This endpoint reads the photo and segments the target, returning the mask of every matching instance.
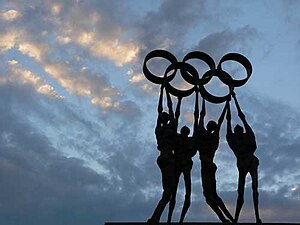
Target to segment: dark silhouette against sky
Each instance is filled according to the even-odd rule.
[[[223,56],[216,69],[213,59],[205,53],[198,51],[194,51],[189,53],[183,58],[183,62],[178,62],[176,58],[170,52],[163,50],[155,50],[147,54],[144,61],[143,70],[147,79],[154,83],[161,85],[158,106],[158,117],[155,131],[157,142],[157,148],[160,152],[157,163],[161,171],[162,177],[163,194],[152,216],[148,221],[149,224],[155,224],[159,223],[162,213],[169,202],[168,224],[172,221],[172,216],[176,201],[176,195],[180,176],[183,172],[185,187],[185,197],[179,222],[183,223],[186,214],[191,204],[191,172],[193,163],[192,158],[198,150],[201,163],[201,174],[203,194],[207,203],[216,214],[221,221],[225,224],[237,223],[244,200],[245,179],[248,172],[250,173],[252,180],[253,198],[255,215],[257,224],[261,224],[261,220],[259,216],[258,199],[258,158],[253,155],[256,148],[255,135],[249,124],[248,124],[237,100],[234,88],[243,86],[248,80],[252,73],[252,67],[250,61],[245,57],[236,53],[229,53]],[[226,114],[227,122],[227,131],[226,138],[229,145],[237,159],[237,166],[239,171],[238,188],[235,216],[233,217],[226,207],[223,201],[217,193],[216,176],[217,166],[214,162],[215,155],[219,147],[220,130]],[[189,138],[190,130],[186,125],[182,127],[180,133],[177,134],[182,98],[195,93],[195,101],[193,133]],[[246,70],[246,77],[242,79],[235,79],[228,73],[222,69],[222,63],[229,60],[239,62]],[[147,64],[151,59],[160,57],[170,61],[170,65],[166,69],[163,77],[159,77],[153,74],[148,68]],[[229,89],[229,93],[223,96],[216,96],[207,91],[205,86],[214,76],[218,77]],[[210,120],[205,127],[204,122],[206,114],[206,101],[216,104],[226,102],[217,122]],[[230,105],[231,97],[233,97],[238,113],[244,125],[246,132],[243,134],[243,128],[237,124],[233,133],[231,127],[231,114]],[[183,79],[187,82],[193,85],[190,89],[182,90],[175,87],[169,83],[180,73]],[[204,62],[209,66],[209,70],[204,72],[199,78],[198,70],[186,62],[192,59],[196,59]],[[165,88],[166,93],[168,112],[163,112],[163,94]],[[177,97],[177,104],[174,116],[172,100],[170,94]],[[202,99],[202,107],[199,120],[199,101],[198,96],[200,92]]]

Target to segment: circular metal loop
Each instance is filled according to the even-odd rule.
[[[153,50],[146,55],[143,66],[143,72],[146,78],[150,81],[156,84],[163,84],[165,79],[166,79],[166,82],[170,82],[175,76],[177,71],[175,70],[173,73],[166,77],[159,77],[150,72],[150,71],[147,66],[147,62],[151,59],[158,57],[163,58],[169,61],[170,61],[171,65],[177,62],[177,60],[175,56],[169,52],[164,50]]]
[[[198,51],[194,51],[189,53],[183,58],[183,62],[185,62],[191,59],[198,59],[204,61],[209,67],[211,72],[210,73],[211,76],[204,79],[203,80],[203,75],[200,79],[199,82],[205,84],[209,82],[212,77],[214,73],[215,67],[215,63],[213,59],[207,54],[203,52]],[[189,83],[194,85],[196,84],[194,80],[188,75],[186,71],[182,70],[184,71],[181,71],[182,77]]]
[[[217,104],[222,103],[230,99],[231,97],[230,87],[228,85],[229,91],[229,93],[227,95],[223,96],[216,96],[210,93],[206,90],[204,85],[207,83],[199,83],[199,91],[202,97],[206,100],[212,103],[213,103]],[[208,71],[203,75],[202,79],[211,79],[211,75],[210,72],[212,71]],[[222,76],[231,76],[226,72],[224,70],[224,75]],[[218,76],[214,74],[213,76]]]
[[[252,73],[252,66],[249,60],[244,56],[240,54],[236,53],[228,53],[222,57],[219,63],[217,68],[218,72],[218,76],[223,83],[229,86],[234,87],[239,87],[243,85],[247,82],[250,77]],[[233,79],[230,75],[223,70],[221,64],[226,61],[230,61],[229,60],[238,62],[239,63],[246,69],[247,74],[246,78],[238,80]]]
[[[171,94],[178,97],[186,97],[190,95],[194,92],[196,87],[196,83],[198,83],[199,77],[197,70],[191,65],[187,63],[183,62],[179,62],[172,64],[166,69],[165,73],[165,77],[167,77],[167,75],[170,71],[175,70],[175,74],[178,69],[181,71],[182,78],[183,77],[182,72],[182,71],[186,72],[186,76],[189,76],[188,80],[189,79],[194,80],[194,86],[191,88],[187,90],[180,90],[174,87],[168,82],[165,84],[166,86],[167,91]],[[191,76],[189,75],[190,73],[191,75]]]
[[[184,56],[183,62],[178,62],[175,56],[169,52],[165,50],[154,50],[147,54],[144,61],[143,67],[143,71],[147,79],[152,82],[158,84],[163,84],[166,88],[169,93],[175,96],[180,97],[186,97],[192,94],[199,86],[199,91],[202,97],[209,102],[218,104],[226,101],[231,98],[231,90],[235,87],[239,87],[243,85],[247,82],[250,77],[252,73],[252,66],[250,62],[247,58],[240,54],[236,53],[229,53],[223,56],[220,61],[216,70],[214,60],[207,54],[203,52],[197,51],[191,52]],[[235,61],[241,64],[246,70],[247,75],[246,78],[238,80],[239,79],[234,79],[227,72],[222,69],[222,63],[230,60]],[[150,72],[150,71],[147,67],[147,62],[151,59],[155,58],[160,57],[170,61],[170,64],[165,71],[163,77],[159,77]],[[218,77],[224,84],[228,86],[229,90],[229,94],[222,96],[216,96],[210,93],[206,90],[205,85],[211,80],[213,76]],[[178,70],[180,70],[181,75],[185,81],[195,86],[187,90],[180,90],[174,87],[169,82],[174,79]],[[206,71],[200,79],[198,72],[195,67],[186,62],[191,59],[198,59],[203,61],[209,66],[210,70]],[[173,70],[175,71],[170,74],[169,73]]]

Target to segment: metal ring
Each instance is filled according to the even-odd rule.
[[[200,79],[200,82],[204,84],[208,83],[212,77],[215,69],[215,63],[213,59],[207,54],[203,52],[198,51],[194,51],[189,53],[183,58],[183,62],[185,62],[191,59],[198,59],[203,61],[209,66],[211,75],[210,77],[206,77],[206,79],[203,79],[203,75]],[[195,85],[195,81],[185,72],[187,71],[182,71],[182,76],[188,83],[193,84]]]
[[[170,61],[171,65],[177,62],[177,60],[175,56],[169,52],[164,50],[156,50],[152,51],[146,55],[143,66],[143,72],[146,78],[150,81],[156,84],[160,84],[164,83],[165,78],[167,82],[170,82],[175,76],[177,71],[176,70],[170,75],[166,77],[159,77],[150,72],[150,71],[147,66],[147,62],[151,59],[158,57],[166,59],[169,61]]]
[[[221,81],[227,85],[233,87],[239,87],[243,85],[247,82],[250,77],[252,73],[252,66],[249,60],[244,56],[240,54],[236,53],[228,53],[222,57],[219,63],[217,68],[219,75],[218,75]],[[230,61],[229,60],[235,61],[240,63],[246,70],[247,74],[246,78],[240,80],[234,79],[227,73],[228,76],[224,75],[225,71],[223,71],[221,64],[226,61]]]
[[[179,62],[172,64],[167,68],[165,72],[165,77],[170,71],[175,70],[175,73],[179,68],[181,72],[182,75],[182,71],[183,71],[187,72],[192,75],[192,77],[191,79],[195,81],[194,87],[191,88],[187,90],[181,90],[174,87],[168,82],[165,84],[166,86],[167,91],[171,94],[178,97],[186,97],[190,95],[194,92],[196,87],[196,83],[198,83],[199,77],[197,70],[191,65],[187,63],[183,62]],[[191,77],[190,75],[186,75],[190,77]]]
[[[228,85],[229,91],[229,93],[227,95],[223,96],[217,96],[213,95],[206,90],[204,86],[206,83],[199,82],[199,91],[202,97],[206,100],[212,103],[213,103],[217,104],[222,103],[230,99],[231,97],[230,87]],[[211,79],[211,71],[208,71],[203,75],[202,80],[205,79]],[[223,76],[231,76],[226,72],[224,70],[225,75]],[[214,76],[219,76],[214,73],[213,77]]]

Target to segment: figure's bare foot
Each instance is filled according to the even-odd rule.
[[[231,225],[232,224],[231,221],[230,221],[226,219],[225,218],[222,222],[222,224],[227,225]]]
[[[147,220],[147,224],[150,225],[158,225],[159,221],[154,220],[156,219],[151,218]]]
[[[230,215],[231,216],[227,218],[231,221],[232,224],[236,224],[236,222],[234,218]]]
[[[261,225],[262,224],[262,220],[261,219],[257,219],[256,224]]]

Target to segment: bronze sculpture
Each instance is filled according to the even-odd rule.
[[[161,89],[158,107],[158,117],[155,132],[160,155],[157,160],[157,163],[160,168],[162,175],[163,194],[152,216],[148,221],[151,224],[158,223],[165,206],[169,203],[168,223],[170,224],[176,200],[176,194],[181,173],[183,172],[186,190],[185,200],[180,217],[180,223],[182,223],[191,203],[191,171],[193,163],[192,158],[198,149],[201,163],[201,173],[203,193],[207,203],[217,215],[223,223],[237,223],[244,200],[243,200],[245,180],[248,171],[252,178],[253,199],[256,218],[256,223],[261,224],[261,220],[259,216],[258,201],[258,159],[254,154],[256,147],[255,135],[241,110],[236,98],[234,90],[235,87],[240,87],[246,83],[252,74],[252,67],[250,61],[245,57],[237,53],[228,53],[222,57],[216,68],[214,61],[210,56],[203,52],[195,51],[189,53],[183,58],[182,62],[178,62],[175,56],[169,52],[164,50],[154,50],[146,55],[143,66],[143,71],[147,79],[156,84],[161,84]],[[217,167],[213,160],[219,145],[220,128],[226,114],[227,121],[227,133],[226,138],[229,145],[237,159],[237,165],[239,172],[238,196],[236,206],[235,217],[233,218],[222,200],[218,195],[216,189],[216,182],[215,175]],[[187,126],[182,127],[181,132],[177,133],[181,102],[183,98],[192,94],[196,93],[194,116],[194,127],[192,137],[189,137],[190,130]],[[235,61],[241,64],[246,70],[246,78],[238,80],[233,79],[231,75],[222,69],[222,63],[227,61]],[[218,104],[226,102],[218,121],[209,121],[205,129],[204,124],[204,120],[206,113],[205,101],[216,104]],[[206,90],[205,85],[210,81],[213,76],[218,77],[224,84],[228,86],[228,93],[223,96],[216,96],[210,93]],[[158,57],[164,58],[169,61],[170,65],[165,69],[163,77],[156,76],[148,69],[147,64],[149,60]],[[237,124],[233,133],[231,127],[231,119],[230,102],[233,97],[239,116],[243,123],[245,128],[246,133],[243,133],[243,128]],[[174,87],[169,82],[175,78],[178,70],[184,80],[194,86],[186,90],[181,90]],[[192,59],[200,60],[208,65],[209,69],[200,78],[197,69],[187,62]],[[164,88],[166,92],[167,102],[169,113],[163,112],[162,105]],[[171,95],[178,98],[175,115],[173,114]],[[198,97],[199,93],[202,98],[202,107],[199,120]]]
[[[219,136],[221,125],[224,119],[226,111],[230,102],[228,100],[219,118],[217,123],[211,119],[208,123],[205,129],[204,124],[204,118],[206,113],[205,106],[205,101],[203,98],[202,109],[200,114],[199,129],[199,148],[198,146],[201,163],[201,173],[203,192],[205,198],[207,203],[217,215],[223,223],[227,223],[233,222],[233,218],[222,200],[218,195],[216,189],[216,181],[215,176],[217,168],[216,164],[213,162],[215,154],[218,148],[219,144]],[[225,218],[224,213],[225,215],[230,221]]]
[[[156,224],[158,223],[166,205],[168,204],[171,198],[174,191],[175,183],[175,161],[173,153],[173,141],[176,134],[176,130],[177,126],[172,107],[172,103],[169,95],[167,92],[168,100],[168,105],[169,113],[163,111],[162,103],[163,101],[163,94],[164,86],[162,85],[159,99],[158,110],[158,114],[157,123],[155,131],[157,142],[157,149],[161,152],[157,159],[157,163],[161,171],[162,177],[163,194],[152,216],[147,222],[151,224]]]
[[[198,108],[198,91],[196,91],[196,99],[194,115],[194,126],[193,133],[192,137],[188,137],[190,130],[187,126],[183,126],[180,133],[179,133],[174,141],[174,145],[173,150],[174,148],[175,166],[175,185],[174,192],[171,199],[169,204],[168,223],[171,223],[172,216],[176,201],[176,194],[181,173],[182,173],[184,177],[185,189],[185,195],[184,204],[181,213],[179,222],[183,223],[186,214],[190,206],[191,202],[191,172],[193,164],[192,157],[196,154],[197,150],[196,141],[197,135],[198,123],[197,125],[199,111]],[[175,114],[175,116],[178,126],[178,121],[180,114],[181,97],[178,97],[178,102]]]
[[[237,167],[239,172],[238,187],[238,196],[236,206],[235,216],[234,220],[235,224],[238,220],[241,209],[244,202],[244,193],[246,177],[247,174],[250,173],[252,180],[253,200],[255,212],[256,220],[256,224],[262,224],[261,220],[259,216],[258,201],[258,172],[259,160],[254,154],[257,147],[256,144],[255,135],[249,124],[247,122],[245,116],[241,110],[239,105],[234,91],[232,91],[232,95],[234,99],[238,111],[238,115],[242,121],[245,128],[245,134],[243,131],[243,127],[236,125],[232,133],[231,122],[230,106],[228,106],[227,116],[227,133],[226,138],[229,145],[237,159]]]

